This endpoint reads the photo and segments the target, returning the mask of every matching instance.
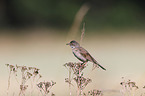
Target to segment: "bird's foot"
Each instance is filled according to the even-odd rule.
[[[85,66],[87,62],[84,62],[80,64],[83,66]]]

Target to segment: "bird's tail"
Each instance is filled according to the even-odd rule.
[[[98,66],[104,70],[107,70],[102,66],[94,59],[94,63],[96,63],[92,66],[94,66],[94,68],[98,67]]]
[[[104,70],[106,70],[104,67],[99,64],[97,64],[98,66]]]
[[[94,63],[93,65],[93,69],[91,70],[93,70],[97,67],[99,67],[103,69],[104,70],[106,70],[104,67],[97,63]]]
[[[94,69],[99,66],[101,68],[104,70],[107,70],[102,66],[92,57],[90,58],[92,59],[91,62],[92,60],[94,64],[93,65],[93,69]]]

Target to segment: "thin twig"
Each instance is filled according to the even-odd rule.
[[[74,21],[71,27],[69,32],[68,33],[67,40],[68,42],[71,38],[71,41],[73,38],[74,40],[77,35],[77,31],[78,33],[79,28],[84,17],[87,13],[90,8],[91,7],[87,4],[89,3],[84,3],[76,14],[74,20]]]
[[[11,72],[12,71],[9,72],[8,83],[7,94],[7,96],[8,96],[10,84]]]
[[[85,34],[85,21],[83,24],[83,27],[81,35],[80,43],[81,45]]]
[[[71,96],[71,68],[69,68],[69,84],[70,96]]]

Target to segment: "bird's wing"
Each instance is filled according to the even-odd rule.
[[[97,64],[97,62],[88,52],[88,51],[81,47],[79,49],[81,55],[87,59],[89,61],[93,62]]]
[[[90,61],[96,64],[104,70],[107,70],[99,64],[88,52],[88,51],[81,47],[79,49],[81,55],[87,59],[87,61]]]

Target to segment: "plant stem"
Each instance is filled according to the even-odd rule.
[[[71,68],[69,68],[69,84],[70,96],[71,96]]]
[[[9,91],[10,83],[11,71],[9,72],[8,83],[7,94],[7,96],[8,96]]]

